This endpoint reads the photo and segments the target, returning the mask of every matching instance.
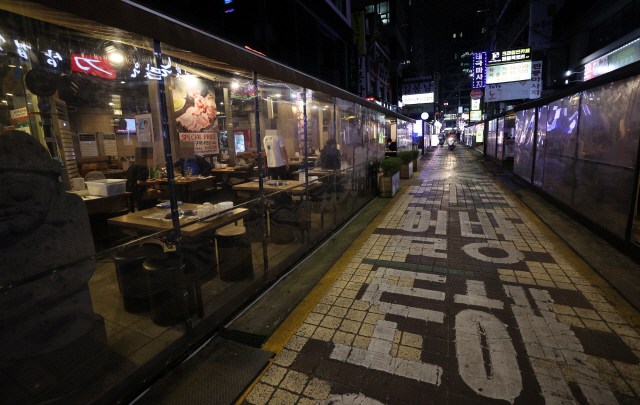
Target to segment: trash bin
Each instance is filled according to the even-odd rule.
[[[222,281],[227,281],[231,282],[253,277],[253,267],[251,245],[247,240],[246,235],[246,228],[243,226],[229,226],[218,229],[215,234],[219,266],[218,270]]]
[[[187,293],[188,316],[193,316],[196,311],[196,292],[195,279],[188,274],[196,274],[188,269],[189,263],[185,262],[185,266],[183,270],[179,254],[172,252],[161,258],[149,258],[144,262],[143,267],[146,278],[150,304],[151,318],[154,323],[159,326],[169,326],[185,321],[185,314],[183,298]]]
[[[136,313],[149,311],[150,310],[146,276],[143,270],[143,263],[149,258],[163,256],[164,252],[161,245],[150,243],[140,245],[130,248],[118,253],[114,254],[112,258],[115,265],[118,278],[118,282],[123,301],[125,311],[132,313]]]

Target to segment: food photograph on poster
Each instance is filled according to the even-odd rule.
[[[174,80],[173,91],[173,95],[174,109],[179,132],[213,132],[218,130],[216,101],[214,90],[208,86],[203,81],[195,79],[189,80]]]

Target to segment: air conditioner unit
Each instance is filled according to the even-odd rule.
[[[80,153],[81,157],[90,157],[99,156],[97,139],[95,133],[79,133],[78,136],[80,147]]]
[[[101,155],[114,157],[117,158],[118,156],[118,152],[115,133],[101,133],[102,142]]]

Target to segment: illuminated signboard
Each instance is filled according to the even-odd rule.
[[[434,81],[423,81],[425,82],[409,83],[402,84],[402,95],[422,94],[429,93],[434,93]]]
[[[472,99],[471,102],[471,110],[480,110],[480,99]]]
[[[515,63],[500,65],[487,66],[486,85],[519,81],[526,81],[531,79],[532,61],[526,61],[528,62]]]
[[[402,95],[402,103],[406,105],[417,104],[434,103],[434,93],[424,93],[425,94]]]
[[[470,114],[470,121],[474,122],[482,120],[482,111],[471,111]]]
[[[584,78],[585,81],[640,60],[640,38],[633,41],[603,56],[590,62],[585,65]]]
[[[90,56],[78,54],[71,54],[71,65],[72,71],[81,72],[108,79],[116,79],[116,72],[106,58],[98,56]]]
[[[502,64],[513,63],[521,62],[531,60],[531,47],[525,48],[512,50],[498,51],[491,52],[487,62],[488,65]]]
[[[472,84],[474,89],[479,88],[484,88],[486,85],[486,79],[487,57],[487,52],[479,52],[473,54],[473,80]]]
[[[423,136],[423,121],[421,120],[416,120],[416,122],[413,126],[413,131],[414,137],[419,137]]]

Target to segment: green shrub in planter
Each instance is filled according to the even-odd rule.
[[[411,151],[412,157],[413,161],[414,160],[418,158],[420,152],[418,151],[420,150],[413,150]]]
[[[400,153],[399,159],[400,158],[403,164],[408,164],[414,160],[412,151],[407,151]]]
[[[383,171],[383,177],[390,177],[399,172],[401,163],[401,159],[396,157],[391,157],[382,161],[380,165]]]

